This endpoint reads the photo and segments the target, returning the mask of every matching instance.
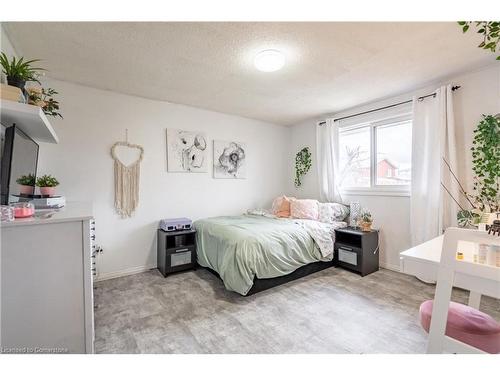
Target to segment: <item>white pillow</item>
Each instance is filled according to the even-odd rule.
[[[342,221],[349,215],[349,208],[343,204],[335,203],[319,203],[318,209],[319,213],[318,221],[325,223],[331,223],[335,222]]]

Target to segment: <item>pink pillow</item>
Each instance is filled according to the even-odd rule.
[[[291,217],[295,218],[317,220],[318,218],[318,201],[311,199],[293,199],[290,204],[290,211]]]
[[[273,201],[272,210],[274,215],[275,215],[282,218],[286,217],[290,217],[290,201],[295,198],[291,198],[284,196],[280,196]]]

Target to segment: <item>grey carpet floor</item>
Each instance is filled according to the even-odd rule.
[[[95,312],[95,348],[97,353],[424,353],[427,335],[419,325],[418,312],[420,303],[433,297],[434,287],[423,283],[413,277],[383,269],[364,278],[340,268],[330,268],[306,277],[248,297],[227,291],[220,280],[204,269],[171,275],[165,279],[157,270],[96,283],[95,298],[98,307]],[[500,321],[500,302],[483,296],[481,308]],[[464,303],[467,297],[466,291],[454,290],[453,300]]]

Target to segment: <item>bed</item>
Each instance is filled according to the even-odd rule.
[[[220,277],[227,289],[243,295],[249,295],[320,270],[333,265],[333,248],[335,229],[346,226],[346,222],[323,223],[313,220],[289,219],[246,214],[248,215],[217,217],[199,220],[194,223],[197,233],[197,260],[199,265],[208,269]]]

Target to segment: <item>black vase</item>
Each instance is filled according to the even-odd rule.
[[[25,80],[17,78],[7,77],[7,81],[8,85],[13,86],[20,88],[23,93],[24,91],[24,90],[26,82]]]

